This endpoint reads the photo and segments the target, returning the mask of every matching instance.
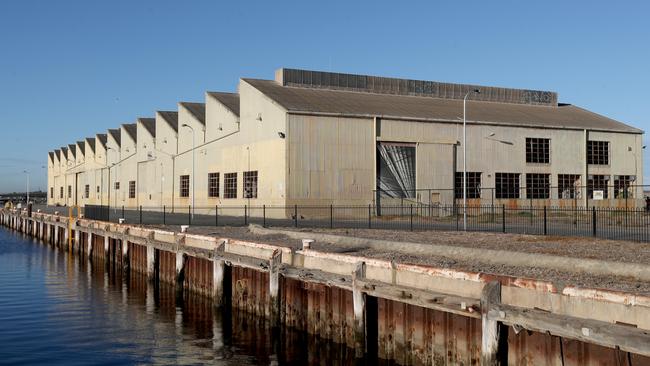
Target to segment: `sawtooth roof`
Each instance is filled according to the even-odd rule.
[[[155,138],[156,137],[155,118],[139,118],[138,121],[143,124],[143,125],[147,131],[151,134],[151,136]]]
[[[88,145],[91,149],[92,152],[95,153],[95,138],[87,138],[86,140],[88,144]]]
[[[205,104],[203,103],[185,102],[181,102],[180,105],[181,105],[185,108],[198,120],[203,124],[205,124]]]
[[[108,131],[117,143],[118,146],[121,146],[121,130],[119,129],[109,129]]]
[[[175,132],[178,132],[178,112],[174,111],[158,111],[158,112],[163,119],[170,125]]]
[[[208,95],[214,98],[222,104],[229,110],[234,114],[239,117],[240,113],[240,101],[239,94],[235,93],[217,92],[207,92]]]
[[[102,145],[105,146],[106,146],[107,142],[107,134],[97,134],[97,138]]]
[[[410,119],[417,120],[451,122],[457,123],[462,116],[463,100],[430,97],[384,94],[287,86],[283,86],[276,81],[255,79],[242,79],[279,104],[289,112],[300,113],[318,113],[330,115]],[[586,129],[632,133],[642,133],[643,131],[620,122],[573,105],[563,104],[556,106],[547,106],[477,101],[468,101],[467,106],[467,123],[484,123],[488,124],[567,129]]]
[[[137,124],[135,123],[131,123],[133,124],[124,124],[122,125],[129,136],[136,142],[137,142]]]

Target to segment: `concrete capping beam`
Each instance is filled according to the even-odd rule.
[[[210,237],[198,235],[190,234],[184,234],[185,241],[184,244],[185,246],[209,250],[209,251],[213,251],[217,246],[217,244],[220,239],[214,237]]]
[[[255,258],[268,260],[272,258],[275,251],[278,250],[282,253],[281,259],[283,264],[292,265],[292,252],[290,248],[271,245],[269,244],[255,243],[230,239],[224,239],[220,238],[219,241],[223,241],[226,240],[224,249],[226,253],[241,255]]]

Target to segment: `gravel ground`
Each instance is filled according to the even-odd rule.
[[[343,229],[299,229],[289,228],[283,230],[294,230],[307,233],[313,232],[407,242],[430,243],[468,247],[480,249],[493,249],[576,257],[646,264],[650,263],[650,244],[596,239],[485,233],[439,232],[399,232],[383,230]],[[591,288],[609,289],[650,296],[650,282],[643,282],[630,278],[607,276],[598,276],[587,273],[562,272],[544,268],[495,265],[472,261],[464,261],[433,255],[413,255],[401,252],[385,252],[357,246],[316,242],[312,244],[312,250],[340,253],[395,261],[400,263],[426,265],[435,267],[529,278],[554,282],[559,288],[569,285]],[[252,234],[246,227],[191,227],[188,232],[195,234],[229,238],[273,244],[297,249],[301,247],[301,241],[289,238],[284,235],[262,235]],[[163,229],[180,231],[180,227],[169,226],[165,227],[158,226]]]
[[[302,232],[315,232],[336,235],[367,238],[401,242],[429,243],[433,244],[488,249],[545,254],[581,258],[585,258],[632,263],[650,264],[650,243],[645,243],[599,239],[595,238],[575,237],[544,236],[513,234],[505,234],[478,232],[448,232],[440,231],[418,232],[359,229],[306,229],[298,230],[291,228],[283,230],[294,230]]]

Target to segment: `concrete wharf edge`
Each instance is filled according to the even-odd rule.
[[[522,329],[553,335],[623,351],[642,356],[650,356],[650,297],[627,293],[597,289],[586,289],[570,286],[558,290],[553,283],[531,279],[413,265],[335,253],[318,252],[307,248],[296,250],[285,247],[224,238],[218,238],[81,219],[70,219],[56,215],[37,213],[28,218],[25,212],[0,210],[0,224],[50,242],[66,240],[61,246],[65,248],[69,239],[74,247],[68,249],[81,251],[82,237],[86,236],[88,249],[97,244],[92,236],[103,237],[106,243],[114,239],[147,247],[147,275],[152,277],[154,250],[176,253],[177,272],[182,272],[187,258],[197,258],[214,262],[211,296],[215,297],[215,304],[223,304],[223,283],[219,283],[224,266],[268,274],[266,299],[258,299],[264,306],[262,314],[278,325],[288,319],[284,309],[291,304],[282,304],[283,298],[279,278],[299,281],[303,287],[324,286],[352,293],[353,313],[351,317],[353,345],[358,355],[367,351],[366,324],[366,303],[371,297],[481,320],[480,362],[485,365],[500,364],[500,353],[504,343],[499,339],[505,326],[512,326],[517,334]],[[309,239],[313,239],[313,233],[294,233]]]

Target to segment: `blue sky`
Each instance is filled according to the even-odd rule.
[[[560,101],[575,104],[646,130],[650,129],[650,71],[650,3],[618,1],[466,1],[462,2],[330,1],[223,1],[40,1],[23,0],[0,2],[0,192],[25,190],[24,168],[30,170],[35,187],[46,189],[46,153],[55,148],[164,109],[176,109],[176,101],[202,101],[204,90],[235,91],[239,77],[273,78],[274,70],[282,66],[452,82],[551,90],[559,92]],[[644,170],[650,173],[649,157],[646,152]]]

